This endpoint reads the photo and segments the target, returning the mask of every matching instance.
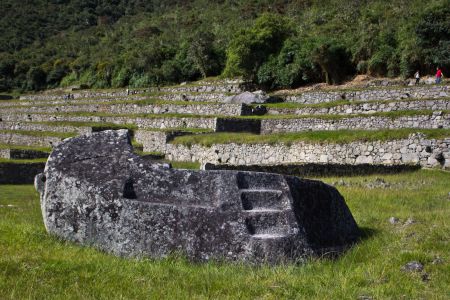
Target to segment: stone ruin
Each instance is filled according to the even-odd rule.
[[[172,169],[169,165],[151,162],[133,153],[127,130],[118,130],[95,133],[65,140],[52,151],[43,173],[36,176],[35,185],[41,196],[41,205],[45,226],[48,232],[64,239],[96,247],[114,254],[124,256],[137,256],[164,257],[174,252],[182,253],[192,260],[204,261],[211,259],[219,260],[273,263],[302,261],[309,257],[341,252],[359,239],[360,232],[343,198],[335,188],[321,182],[269,173],[231,171],[205,171]]]

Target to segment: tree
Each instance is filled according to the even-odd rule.
[[[446,73],[450,72],[450,7],[447,1],[447,5],[443,5],[432,8],[425,12],[421,20],[417,25],[416,32],[418,39],[418,45],[422,48],[422,52],[424,56],[425,62],[429,70],[433,70],[438,65],[445,69]]]
[[[328,84],[338,84],[342,82],[346,77],[354,72],[354,67],[351,62],[351,56],[349,52],[346,48],[340,45],[335,42],[324,42],[315,48],[312,55],[314,60],[321,68],[325,76],[325,79]]]
[[[254,81],[258,70],[264,62],[268,61],[270,55],[278,53],[282,47],[284,42],[292,33],[290,25],[287,19],[281,16],[269,13],[265,13],[259,17],[251,28],[242,30],[233,38],[227,50],[227,60],[224,72],[224,76],[241,76]]]
[[[27,89],[32,90],[39,90],[45,88],[46,84],[46,79],[47,75],[42,68],[38,67],[31,67],[27,73]]]
[[[206,76],[217,74],[219,66],[216,62],[217,60],[217,55],[214,49],[214,36],[211,32],[207,31],[198,31],[189,39],[188,58],[193,62],[195,67],[199,70],[203,78],[208,77]]]

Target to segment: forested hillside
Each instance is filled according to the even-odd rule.
[[[82,83],[98,88],[131,86],[136,87],[173,83],[219,75],[226,77],[244,76],[266,88],[295,87],[306,83],[322,81],[337,83],[352,75],[366,73],[378,76],[410,76],[418,69],[423,73],[431,73],[439,64],[446,75],[450,73],[450,0],[372,0],[274,0],[216,0],[212,1],[200,0],[115,0],[111,1],[99,0],[1,0],[0,8],[0,91],[17,90],[34,90]]]

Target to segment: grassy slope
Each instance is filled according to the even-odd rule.
[[[450,174],[437,171],[419,171],[412,173],[382,176],[385,181],[391,184],[390,188],[368,189],[365,185],[376,180],[376,176],[344,178],[347,185],[337,187],[344,196],[358,223],[370,236],[336,261],[313,260],[305,266],[253,267],[220,263],[192,264],[176,256],[161,260],[117,258],[89,248],[83,248],[70,243],[61,241],[46,234],[40,214],[38,197],[32,186],[0,186],[0,299],[30,298],[35,299],[119,299],[123,298],[170,299],[225,299],[248,298],[279,299],[286,298],[313,299],[353,299],[365,295],[378,299],[420,299],[445,299],[450,293],[449,285],[450,279],[448,234],[449,230],[448,217],[450,210],[448,203]],[[431,281],[423,282],[419,274],[408,274],[400,270],[403,265],[412,260],[420,260],[424,265]],[[398,217],[404,222],[410,216],[417,222],[409,226],[391,225],[387,220],[392,216]],[[444,259],[442,264],[431,263],[437,257]],[[338,178],[327,178],[326,182],[334,182]],[[15,207],[4,207],[9,204]]]

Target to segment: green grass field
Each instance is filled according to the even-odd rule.
[[[191,263],[176,255],[162,260],[118,258],[93,249],[58,240],[46,233],[41,217],[38,196],[31,185],[0,185],[0,299],[250,299],[356,299],[365,295],[376,299],[448,299],[450,295],[450,269],[449,260],[450,172],[420,170],[416,172],[393,175],[376,175],[359,177],[323,178],[327,183],[337,183],[337,187],[344,196],[356,220],[367,236],[361,242],[336,260],[314,259],[304,265],[263,266],[255,267],[238,264],[213,262],[207,263]],[[417,260],[424,264],[429,281],[424,281],[422,273],[408,273],[401,270],[402,266],[411,260]],[[388,221],[390,217],[398,217],[400,222],[394,225]],[[404,224],[409,217],[415,220],[410,226]]]

